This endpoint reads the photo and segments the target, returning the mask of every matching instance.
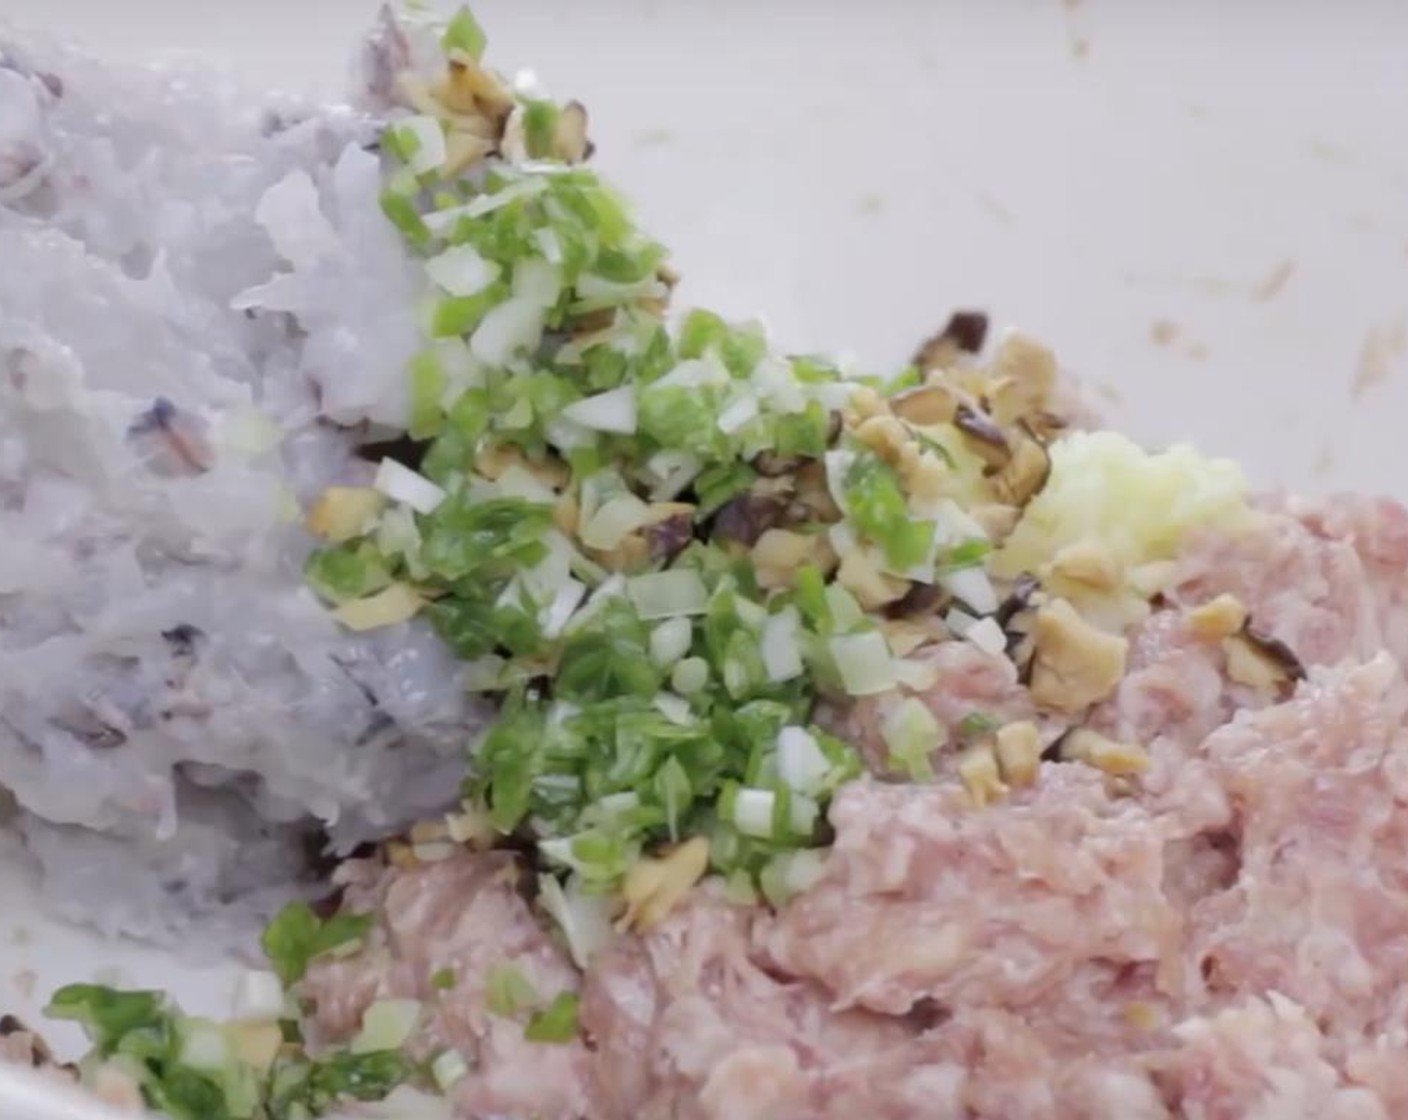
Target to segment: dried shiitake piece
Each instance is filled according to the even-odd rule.
[[[949,386],[939,383],[931,383],[898,394],[890,400],[891,409],[896,416],[908,423],[924,427],[952,422],[961,402],[959,396]]]
[[[980,409],[966,403],[960,403],[956,409],[953,420],[954,425],[968,438],[969,446],[991,466],[1000,467],[1006,464],[1011,455],[1008,437],[992,418]]]
[[[1046,447],[1036,439],[1026,436],[1017,441],[1007,461],[989,477],[994,494],[1001,503],[1022,508],[1043,489],[1051,474],[1051,459]]]
[[[985,345],[990,320],[985,312],[971,310],[960,310],[952,313],[944,327],[920,345],[912,362],[922,371],[946,368],[962,353],[978,354]]]
[[[1236,683],[1270,693],[1287,694],[1297,682],[1306,679],[1306,669],[1292,649],[1284,642],[1254,627],[1248,618],[1239,632],[1223,640],[1223,648],[1226,655],[1228,677]]]

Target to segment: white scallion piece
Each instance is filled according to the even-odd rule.
[[[426,261],[425,268],[431,280],[452,296],[465,297],[474,295],[490,285],[500,273],[500,266],[496,263],[485,259],[470,244],[452,247]]]
[[[508,185],[491,195],[480,195],[466,204],[428,213],[422,219],[432,234],[440,235],[449,232],[463,218],[474,218],[501,208],[520,198],[530,197],[547,189],[547,180],[540,177],[526,177]]]
[[[448,1092],[469,1073],[470,1069],[467,1061],[458,1050],[449,1049],[438,1055],[431,1064],[431,1074],[438,1088],[443,1092]]]
[[[640,799],[638,794],[633,791],[628,790],[606,795],[599,798],[595,804],[594,808],[600,817],[609,820],[619,817],[640,807]]]
[[[846,479],[857,457],[855,453],[842,450],[832,450],[825,453],[824,461],[828,491],[839,509],[846,513],[847,509],[845,487]]]
[[[996,591],[984,568],[980,565],[940,574],[938,582],[947,592],[979,615],[990,615],[998,609],[999,603]]]
[[[687,657],[676,664],[671,675],[671,685],[675,692],[688,696],[698,692],[707,685],[710,672],[708,662],[700,657]]]
[[[669,372],[651,384],[651,388],[696,388],[726,385],[730,382],[730,376],[726,368],[711,354],[701,358],[688,359],[679,363]]]
[[[746,835],[764,839],[771,838],[774,832],[773,819],[776,803],[776,794],[771,790],[743,788],[737,791],[734,803],[733,823],[738,830]]]
[[[709,593],[699,573],[690,568],[681,568],[631,577],[627,582],[627,592],[641,619],[647,621],[704,614],[708,605]]]
[[[897,683],[914,691],[925,691],[936,686],[939,676],[939,671],[932,661],[901,658],[894,662]]]
[[[727,435],[731,435],[739,431],[759,415],[758,399],[750,393],[741,395],[725,407],[718,416],[717,425],[721,431]]]
[[[393,459],[383,458],[378,467],[374,482],[374,488],[393,500],[405,503],[419,513],[430,514],[446,499],[446,491],[435,483]]]
[[[795,793],[789,800],[789,825],[793,833],[799,836],[808,836],[813,833],[820,812],[818,803],[810,797]]]
[[[996,656],[1002,655],[1006,651],[1007,641],[1005,633],[993,617],[985,617],[971,626],[963,637],[983,652]]]
[[[976,617],[958,607],[952,607],[945,613],[943,621],[948,630],[958,637],[965,637],[969,631],[979,621]]]
[[[946,733],[928,707],[916,698],[908,696],[886,716],[881,729],[891,759],[909,768],[914,768],[927,764],[928,756],[945,743]]]
[[[535,348],[542,337],[545,311],[541,305],[522,297],[515,297],[493,307],[483,317],[470,340],[471,351],[476,358],[490,366],[502,367],[518,354]]]
[[[800,618],[797,609],[789,606],[782,611],[768,617],[763,625],[760,646],[760,651],[769,680],[776,683],[794,679],[804,672],[800,640]]]
[[[811,733],[800,727],[791,726],[782,728],[777,738],[776,765],[778,776],[793,792],[811,795],[821,790],[833,766]]]
[[[398,132],[412,138],[409,146],[415,148],[406,161],[407,168],[417,176],[426,174],[439,168],[445,163],[447,151],[444,129],[438,120],[429,116],[412,116],[394,126]]]
[[[564,259],[560,241],[555,230],[547,226],[538,230],[534,236],[539,249],[545,259],[551,264],[560,265]]]
[[[663,668],[673,665],[688,654],[692,643],[692,626],[686,617],[674,617],[663,622],[652,630],[649,641],[650,656],[654,664]]]
[[[539,900],[545,911],[556,921],[566,940],[571,955],[578,966],[585,969],[596,953],[610,944],[614,936],[611,920],[611,896],[604,894],[586,894],[576,876],[569,877],[565,886],[555,876],[543,875],[539,877]]]
[[[628,535],[646,524],[651,516],[649,506],[640,499],[627,492],[611,498],[601,505],[582,526],[579,533],[581,541],[588,548],[606,551],[613,549]]]
[[[541,621],[544,637],[554,639],[560,636],[574,613],[585,598],[587,591],[586,585],[577,580],[569,578],[559,589],[544,613]]]
[[[223,1031],[216,1023],[196,1018],[185,1023],[180,1053],[181,1061],[193,1068],[205,1071],[219,1071],[225,1069],[232,1061],[230,1042]]]
[[[615,389],[576,401],[562,409],[561,416],[591,430],[624,434],[634,434],[637,426],[637,408],[634,388],[630,385],[624,385]]]
[[[759,396],[768,401],[774,411],[786,414],[804,411],[807,404],[807,397],[802,385],[797,379],[791,363],[777,356],[767,355],[759,361],[752,374],[751,381]]]
[[[531,257],[520,260],[514,268],[512,286],[513,294],[545,308],[554,306],[559,298],[562,283],[559,270],[546,260],[538,257]]]
[[[233,1014],[236,1019],[276,1019],[281,1016],[284,1003],[284,991],[278,976],[271,972],[260,970],[245,970],[237,982],[233,998]]]
[[[364,1012],[360,1031],[352,1040],[349,1047],[352,1053],[358,1054],[399,1049],[409,1038],[417,1025],[422,1009],[421,1002],[411,999],[384,999],[373,1002]]]
[[[656,481],[650,491],[651,500],[657,502],[671,501],[687,488],[702,469],[702,463],[693,453],[681,451],[661,451],[653,455],[647,462],[647,469]]]
[[[895,687],[896,677],[892,656],[883,634],[877,630],[834,637],[829,640],[829,648],[846,692],[853,696],[872,695],[888,691]]]
[[[687,700],[676,694],[665,692],[657,695],[653,702],[655,708],[671,722],[680,726],[686,726],[694,723],[694,717]]]

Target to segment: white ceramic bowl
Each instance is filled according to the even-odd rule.
[[[1401,44],[1408,40],[1408,5],[1362,0],[1233,5],[1006,0],[1001,3],[689,0],[479,0],[498,65],[531,64],[552,90],[590,105],[600,167],[632,195],[687,277],[680,298],[742,317],[763,312],[783,342],[800,349],[851,350],[863,363],[894,365],[955,306],[980,306],[1051,341],[1119,422],[1151,442],[1185,438],[1242,459],[1257,482],[1319,491],[1343,486],[1408,494],[1408,484],[1383,469],[1397,454],[1408,398],[1404,351],[1408,317],[1408,147],[1392,143],[1408,113]],[[134,58],[169,47],[201,50],[263,82],[337,89],[352,40],[374,9],[372,0],[96,3],[91,0],[6,0],[6,17],[82,37],[113,57]],[[185,966],[163,953],[95,940],[40,916],[19,866],[0,863],[0,1006],[31,1017],[56,984],[102,975],[122,983],[173,987],[190,1009],[221,1013],[228,997],[228,969]],[[34,1097],[26,1079],[0,1079],[0,1117],[79,1117]],[[67,1029],[54,1032],[62,1047],[79,1041]]]

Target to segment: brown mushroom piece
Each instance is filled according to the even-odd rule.
[[[969,446],[992,467],[1002,468],[1011,457],[1012,451],[1007,436],[987,414],[965,402],[957,407],[953,420],[955,426],[967,437]]]
[[[942,368],[949,364],[961,353],[975,354],[980,352],[985,344],[989,325],[988,316],[984,312],[969,310],[960,310],[951,314],[945,326],[937,333],[921,344],[913,359],[913,363],[924,371]]]
[[[587,136],[588,116],[585,106],[581,102],[574,100],[563,106],[556,123],[552,142],[553,154],[564,162],[571,164],[584,162],[593,153],[594,147]]]
[[[1030,687],[1035,702],[1048,709],[1074,715],[1110,695],[1124,675],[1129,643],[1125,638],[1101,631],[1084,620],[1065,599],[1055,599],[1038,609],[1033,634],[1035,648]]]
[[[1290,647],[1281,640],[1255,628],[1249,619],[1238,633],[1224,640],[1223,648],[1227,658],[1227,674],[1234,682],[1266,692],[1286,694],[1293,688],[1295,683],[1306,679],[1305,667]]]
[[[670,561],[694,540],[694,507],[681,503],[657,520],[644,527],[644,531],[651,561]]]
[[[1039,441],[1028,436],[1019,440],[1013,449],[1009,459],[989,478],[994,494],[1004,504],[1022,508],[1043,489],[1051,474],[1051,459],[1046,447]]]
[[[1010,423],[1045,408],[1054,390],[1058,373],[1055,355],[1047,346],[1019,332],[1010,332],[1002,339],[994,356],[990,373],[992,380],[989,392],[989,401],[1000,423]]]
[[[1029,609],[1033,604],[1036,595],[1040,588],[1040,582],[1032,573],[1023,572],[1016,577],[1007,596],[1000,605],[994,617],[1000,626],[1006,630],[1019,614]]]
[[[764,478],[779,478],[798,472],[806,461],[806,457],[799,455],[787,455],[771,449],[759,453],[752,461],[752,467]]]
[[[741,544],[749,548],[755,545],[767,530],[778,527],[785,521],[790,502],[785,497],[748,492],[724,504],[714,516],[710,536],[720,542]]]
[[[936,613],[948,597],[946,592],[937,584],[913,582],[903,597],[887,606],[885,612],[887,618],[898,619]]]
[[[890,403],[893,414],[908,423],[923,427],[953,422],[960,403],[958,397],[948,386],[936,382],[895,395]]]

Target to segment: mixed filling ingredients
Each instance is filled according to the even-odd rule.
[[[1252,497],[1237,467],[1178,447],[1154,454],[1094,424],[1041,344],[1015,332],[989,342],[984,315],[960,311],[895,375],[874,376],[775,348],[760,327],[697,310],[668,317],[676,274],[617,193],[590,169],[586,111],[487,68],[483,30],[464,9],[445,28],[387,14],[369,46],[382,106],[380,219],[399,231],[421,295],[404,421],[367,427],[369,470],[305,497],[306,581],[341,628],[363,636],[428,623],[494,715],[468,751],[454,803],[334,870],[332,897],[283,908],[262,937],[270,969],[246,975],[231,1022],[188,1017],[162,994],[79,984],[55,993],[48,1014],[83,1024],[93,1048],[76,1067],[55,1067],[116,1103],[189,1120],[298,1120],[326,1114],[559,1120],[897,1118],[1385,1117],[1408,1115],[1403,977],[1408,974],[1408,689],[1408,512],[1357,498],[1323,507]],[[206,470],[206,432],[161,400],[130,431],[153,470]],[[53,1059],[21,1023],[2,1022],[0,1055],[41,1067]]]

